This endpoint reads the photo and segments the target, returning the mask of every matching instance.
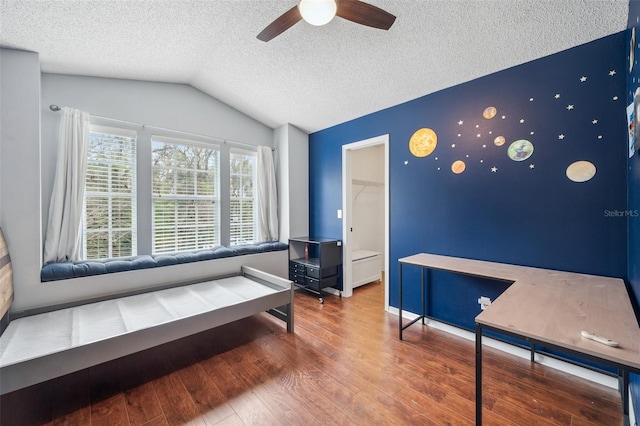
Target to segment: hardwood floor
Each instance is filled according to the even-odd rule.
[[[295,298],[296,332],[288,335],[283,324],[269,315],[263,314],[3,396],[0,400],[0,423],[5,426],[38,424],[55,425],[324,425],[341,424],[356,425],[433,424],[470,425],[474,423],[475,389],[474,343],[431,328],[415,325],[406,330],[403,343],[397,339],[397,317],[384,312],[383,284],[375,283],[356,289],[352,298],[326,297],[322,306],[313,295],[298,291]],[[618,425],[622,423],[620,397],[616,391],[486,347],[484,354],[484,420],[486,425]]]

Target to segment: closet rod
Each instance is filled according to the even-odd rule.
[[[138,126],[145,128],[167,131],[177,133],[194,136],[210,139],[226,144],[248,146],[248,147],[257,148],[257,145],[225,139],[218,138],[211,136],[190,132],[172,129],[140,123],[123,120],[116,119],[108,117],[101,116],[90,114],[92,117],[118,122]],[[51,104],[49,108],[52,111],[56,112],[61,111],[62,108],[55,104]],[[275,147],[271,147],[271,151],[275,151]]]

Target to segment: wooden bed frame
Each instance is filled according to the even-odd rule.
[[[0,339],[0,394],[4,394],[184,337],[266,311],[285,321],[289,332],[294,332],[293,298],[295,290],[291,281],[251,268],[243,266],[239,275],[214,279],[207,281],[67,308],[12,320]]]

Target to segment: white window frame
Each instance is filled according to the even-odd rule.
[[[256,243],[258,238],[257,219],[258,208],[257,201],[257,151],[253,151],[245,149],[230,148],[229,161],[230,166],[229,173],[230,178],[229,199],[229,208],[230,210],[229,225],[230,246],[236,245]],[[231,183],[234,176],[238,176],[241,180],[248,176],[242,173],[234,173],[231,169],[231,164],[234,155],[250,156],[254,158],[253,167],[251,177],[253,183],[252,188],[252,196],[248,197],[243,195],[237,197],[232,194]],[[247,225],[240,222],[238,225],[241,231],[239,236],[241,240],[234,241],[234,218],[231,206],[234,201],[240,201],[240,216],[242,216],[242,206],[243,202],[251,201],[253,204],[253,215],[251,224],[252,228],[251,234],[253,238],[245,239],[242,230]]]
[[[115,192],[111,191],[112,183],[112,166],[116,162],[108,162],[109,166],[107,174],[108,184],[110,190],[106,192],[100,191],[90,191],[87,187],[87,179],[89,179],[89,164],[87,164],[87,175],[85,179],[85,193],[83,209],[83,259],[89,259],[88,249],[88,236],[90,233],[103,232],[107,232],[108,236],[107,249],[107,256],[103,258],[91,257],[90,259],[101,259],[119,257],[113,255],[114,232],[122,232],[131,231],[131,253],[126,255],[137,256],[137,143],[138,137],[137,132],[120,128],[90,124],[89,133],[98,133],[134,139],[132,146],[133,152],[131,166],[131,190],[129,193]],[[87,230],[87,200],[91,197],[97,197],[99,196],[107,198],[108,208],[108,227],[97,230]],[[131,201],[131,228],[113,228],[113,202],[114,198],[129,198]],[[91,148],[91,136],[90,136],[87,149],[87,157]]]
[[[188,139],[182,139],[155,135],[151,135],[151,150],[150,154],[151,160],[152,185],[151,190],[151,219],[152,223],[151,248],[153,254],[195,250],[219,245],[221,240],[221,193],[220,174],[221,152],[220,146],[216,144],[208,144]],[[153,165],[153,151],[155,142],[173,145],[208,149],[217,152],[217,163],[214,167],[214,185],[215,189],[213,195],[206,195],[198,194],[197,175],[203,172],[193,168],[171,166],[175,169],[194,174],[194,183],[193,194],[177,193],[176,173],[174,179],[173,193],[159,194],[153,187],[153,176],[157,167]],[[156,230],[162,227],[156,224],[156,202],[161,199],[175,200],[174,223],[172,229],[176,230],[180,228],[178,205],[180,201],[196,203],[196,212],[198,202],[213,202],[214,206],[213,217],[214,221],[213,240],[208,239],[205,244],[200,238],[200,228],[196,219],[194,223],[193,236],[195,240],[193,246],[179,246],[177,230],[172,248],[158,248],[156,244],[160,244],[157,240]]]

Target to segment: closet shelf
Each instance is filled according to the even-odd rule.
[[[384,186],[384,182],[379,182],[366,180],[352,179],[352,185],[358,186],[362,186],[358,192],[355,197],[356,200],[360,194],[368,187],[379,187]]]

